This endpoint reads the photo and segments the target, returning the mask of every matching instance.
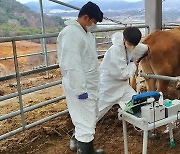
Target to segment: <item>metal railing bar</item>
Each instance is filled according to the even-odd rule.
[[[179,76],[175,77],[165,76],[161,75],[147,74],[140,73],[140,77],[142,77],[154,79],[166,80],[173,81],[175,82],[180,81],[180,77]]]
[[[101,37],[97,36],[96,39],[109,39],[109,37],[108,37],[104,36],[106,37]]]
[[[38,55],[42,54],[42,52],[38,52],[36,53],[28,54],[17,56],[17,58],[26,57],[31,56]],[[12,57],[3,57],[5,58],[0,58],[0,61],[5,60],[9,60],[14,58]]]
[[[20,93],[23,95],[28,94],[34,92],[45,89],[51,87],[61,84],[62,84],[62,83],[61,79],[60,81],[50,82],[52,83],[46,83],[46,84],[31,88],[24,90]],[[17,91],[16,93],[12,93],[8,95],[2,96],[0,97],[0,101],[2,101],[13,98],[18,96],[18,95]]]
[[[23,131],[23,130],[22,126],[21,128],[19,128],[15,130],[9,132],[0,136],[0,141],[3,139],[5,139],[9,137],[14,135]]]
[[[38,73],[43,72],[49,70],[55,69],[59,68],[59,65],[57,64],[53,64],[55,65],[51,65],[47,67],[44,67],[36,69],[30,71],[22,72],[20,73],[20,77],[29,75]],[[11,74],[11,75],[0,77],[0,81],[9,80],[14,78],[17,76],[15,74]]]
[[[36,52],[38,53],[34,53],[22,55],[17,56],[17,58],[27,57],[30,56],[41,55],[44,53],[42,52]],[[9,60],[14,58],[12,57],[3,57],[5,58],[0,58],[0,61],[5,60]],[[97,43],[97,45],[106,44],[111,43],[113,42],[104,42],[100,43]],[[57,52],[57,50],[51,50],[46,52],[49,53],[47,54]],[[105,39],[106,39],[106,38],[105,37]]]
[[[45,38],[53,37],[57,37],[59,33],[47,33],[49,34],[45,33],[47,34],[43,34],[29,35],[20,36],[8,37],[0,38],[0,43],[7,42],[15,41],[28,40],[38,39]]]
[[[63,110],[65,111],[62,111],[53,115],[52,115],[48,117],[35,122],[25,126],[25,129],[29,129],[43,123],[51,120],[60,116],[68,113],[68,110]],[[23,130],[22,126],[21,128],[19,128],[10,132],[7,133],[0,136],[0,140],[7,138],[23,131]]]
[[[51,65],[47,67],[40,68],[33,70],[24,72],[20,72],[20,77],[29,75],[37,73],[40,73],[45,71],[59,68],[59,65],[57,64],[53,64],[55,65]],[[9,75],[0,77],[0,81],[8,80],[16,78],[16,74],[13,74]]]
[[[49,34],[45,34],[29,35],[22,36],[8,37],[0,38],[0,43],[7,42],[15,41],[28,40],[37,39],[46,38],[53,37],[57,37],[59,33],[47,33]],[[126,28],[124,27],[120,27],[116,26],[118,27],[113,27],[107,28],[97,29],[92,31],[93,33],[100,32],[115,31],[119,30],[123,30]],[[146,25],[139,25],[134,27],[141,28],[147,28],[150,26]]]
[[[109,44],[113,42],[110,42],[112,41],[108,42],[97,43],[97,45]]]
[[[176,22],[172,23],[163,23],[162,26],[180,26],[180,22],[178,23],[179,22],[175,23]]]
[[[23,109],[23,103],[21,89],[20,78],[19,69],[17,55],[16,46],[16,42],[14,41],[12,41],[13,52],[14,58],[14,63],[16,74],[17,88],[18,94],[19,98],[18,96],[19,101],[19,105],[21,118],[21,121],[22,125],[24,131],[25,128],[25,124],[26,126],[25,119]]]
[[[179,26],[162,26],[162,29],[173,29]]]
[[[28,54],[17,56],[17,58],[21,58],[30,56],[43,55],[43,53],[42,52],[39,52],[35,53]],[[0,58],[0,61],[5,60],[9,60],[14,58],[12,57],[3,57],[5,58]],[[104,42],[100,43],[97,43],[97,45],[100,45],[112,43],[113,42]],[[50,53],[54,53],[58,51],[56,50],[51,50],[46,52],[49,54]]]
[[[40,52],[36,52],[38,53],[34,53],[22,55],[17,56],[17,58],[28,57],[29,56],[42,55],[44,53]],[[6,60],[13,59],[13,57],[3,57],[5,58],[0,58],[0,62],[2,60]],[[49,53],[58,52],[56,51],[58,50],[51,50],[46,53]]]
[[[28,112],[33,110],[44,106],[47,105],[51,104],[58,101],[62,100],[66,98],[65,96],[62,96],[48,100],[44,102],[39,103],[29,107],[25,107],[23,110],[24,113]],[[0,117],[0,121],[10,118],[14,117],[20,114],[22,112],[19,110],[14,112],[1,116]]]
[[[120,27],[116,26],[118,27],[113,27],[107,28],[97,29],[93,30],[93,33],[102,32],[116,31],[120,30],[124,30],[126,27]],[[135,26],[133,27],[142,28],[147,28],[150,26],[146,25],[137,25],[139,26]]]

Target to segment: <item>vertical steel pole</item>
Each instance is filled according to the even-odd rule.
[[[146,130],[144,130],[143,137],[143,149],[142,154],[147,154],[147,150],[148,138],[148,131]]]
[[[123,129],[124,143],[124,153],[127,154],[128,154],[128,145],[127,132],[127,125],[125,120],[123,118],[122,120],[123,125]]]
[[[44,63],[47,68],[48,65],[48,57],[46,44],[46,40],[47,39],[43,38],[42,37],[41,42],[43,53]],[[43,9],[42,0],[39,0],[40,6],[40,10],[41,20],[41,24],[42,34],[45,34],[45,26],[44,22]],[[49,78],[49,74],[47,70],[46,73],[47,78]]]
[[[110,32],[108,32],[108,40],[109,44],[108,42],[108,48],[112,47],[111,46],[110,42],[111,42]]]
[[[23,108],[22,95],[21,91],[20,78],[18,63],[17,56],[16,46],[16,42],[14,41],[12,41],[13,53],[14,58],[14,62],[16,74],[17,88],[18,93],[19,97],[19,102],[21,118],[23,130],[25,130],[25,124],[26,126],[25,121]]]
[[[158,29],[162,29],[162,0],[145,0],[145,20],[146,26],[147,24],[150,28],[150,32],[153,32]],[[147,35],[147,30],[146,33]]]

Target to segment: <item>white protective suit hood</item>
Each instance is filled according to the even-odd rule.
[[[121,32],[117,32],[113,34],[111,38],[112,39],[112,43],[115,45],[123,45],[123,33]]]
[[[74,25],[78,27],[84,31],[85,33],[85,31],[81,25],[75,20],[68,20],[63,23],[67,26],[74,26]]]
[[[144,55],[144,53],[148,51],[148,46],[142,43],[139,43],[132,51],[131,53],[128,53],[130,57],[128,58],[133,58],[138,60],[138,59]],[[112,39],[112,43],[115,45],[120,45],[124,47],[126,46],[124,46],[123,37],[123,33],[121,32],[117,32],[113,34],[111,38]]]

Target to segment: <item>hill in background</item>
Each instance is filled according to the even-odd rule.
[[[0,0],[0,34],[1,38],[3,36],[7,37],[8,36],[21,35],[34,34],[41,33],[41,29],[40,14],[31,10],[31,9],[24,5],[14,0]],[[45,15],[44,20],[45,18],[45,27],[47,28],[47,32],[52,32],[59,31],[59,29],[61,29],[64,23],[63,19],[61,17],[53,16],[49,16]]]
[[[0,36],[3,37],[19,35],[41,34],[41,27],[39,9],[39,2],[31,2],[24,4],[19,3],[15,0],[0,0]],[[103,0],[103,4],[101,0],[91,0],[98,4],[102,9],[105,15],[111,18],[124,22],[144,22],[144,11],[138,11],[144,9],[144,0],[138,2],[132,3],[121,0]],[[64,25],[64,19],[71,17],[77,17],[78,12],[64,6],[51,2],[48,0],[43,0],[44,16],[46,32],[48,33],[55,32],[59,32]],[[171,22],[173,21],[180,22],[180,0],[167,0],[163,2],[163,22]],[[67,2],[70,4],[79,7],[83,6],[85,2],[82,0],[74,0]]]
[[[91,0],[94,2],[100,6],[100,7],[103,11],[106,17],[107,16],[121,21],[125,20],[130,22],[132,21],[136,21],[141,20],[139,21],[144,21],[144,11],[139,11],[144,9],[144,0],[143,0],[136,2],[129,2],[121,0]],[[177,22],[175,21],[180,22],[180,0],[167,0],[163,1],[163,22],[173,22],[171,21]],[[45,12],[46,13],[52,15],[56,15],[60,16],[64,18],[71,17],[76,17],[78,13],[79,12],[76,12],[70,8],[54,3],[48,0],[43,0],[43,5]],[[31,9],[37,12],[39,12],[39,2],[31,2],[24,4],[27,6]],[[69,0],[68,3],[69,4],[79,7],[81,7],[85,4],[85,0]],[[130,19],[129,16],[133,16]]]

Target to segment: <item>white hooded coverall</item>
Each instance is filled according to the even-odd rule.
[[[123,34],[120,32],[116,32],[116,33],[112,35],[112,42],[113,44],[106,53],[102,62],[100,66],[100,82],[99,101],[98,105],[99,111],[97,121],[101,119],[106,113],[114,104],[119,104],[121,107],[121,103],[126,103],[130,101],[132,97],[136,93],[133,88],[129,85],[129,78],[133,76],[134,75],[136,70],[136,66],[133,62],[129,62],[132,57],[132,56],[137,59],[141,57],[148,49],[146,45],[142,44],[137,45],[133,51],[126,51],[123,39]]]
[[[89,142],[94,139],[95,127],[96,123],[97,111],[98,111],[97,106],[99,83],[99,68],[97,56],[95,38],[93,34],[85,31],[79,23],[75,20],[70,20],[65,22],[66,26],[60,33],[57,40],[58,52],[59,66],[60,66],[63,77],[62,81],[64,90],[66,96],[67,104],[72,121],[75,127],[75,137],[78,141],[85,142]],[[83,100],[78,99],[78,96],[86,92],[88,93],[88,98]]]

